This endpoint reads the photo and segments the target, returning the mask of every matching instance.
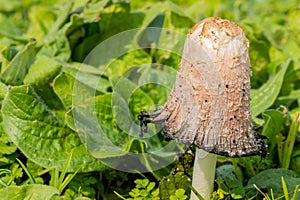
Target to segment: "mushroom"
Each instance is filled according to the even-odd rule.
[[[167,137],[184,144],[190,145],[194,145],[198,148],[196,152],[196,158],[194,166],[193,187],[206,199],[208,199],[212,191],[216,161],[216,154],[231,157],[239,157],[256,155],[260,154],[263,158],[266,154],[266,146],[264,142],[265,137],[259,134],[253,126],[251,122],[250,99],[250,78],[251,74],[249,57],[248,52],[249,43],[241,28],[235,23],[215,17],[211,17],[203,20],[196,24],[189,32],[185,42],[181,60],[176,78],[175,84],[167,101],[160,109],[148,112],[142,111],[138,117],[140,121],[141,129],[141,134],[147,131],[147,123],[163,124],[163,134]],[[199,184],[206,187],[201,190]],[[205,151],[213,154],[204,153]],[[200,174],[205,177],[199,177]]]

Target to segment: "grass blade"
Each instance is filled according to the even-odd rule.
[[[58,183],[59,177],[59,173],[58,169],[53,169],[51,172],[51,176],[50,185],[58,189],[59,189],[59,181]]]
[[[297,185],[294,191],[294,193],[292,199],[292,200],[296,200],[297,194],[299,191],[300,193],[299,186],[300,185]]]
[[[72,149],[66,162],[66,164],[65,164],[63,169],[60,175],[58,182],[58,188],[61,188],[61,186],[66,175],[68,167],[69,167],[71,160],[73,155],[74,149]],[[58,191],[62,192],[61,190]]]
[[[264,199],[269,200],[270,200],[272,199],[268,196],[269,195],[263,192],[254,184],[253,183],[254,188],[256,188],[264,197]]]
[[[283,81],[285,73],[288,67],[292,60],[288,60],[288,61],[282,64],[282,68],[281,69],[276,75],[271,78],[252,95],[252,99],[250,105],[252,113],[252,117],[255,117],[261,113],[272,105],[276,99],[278,94],[279,94]]]
[[[29,178],[31,184],[35,184],[36,182],[34,178],[23,163],[17,158],[16,159],[23,169]]]
[[[125,200],[127,199],[125,198],[121,195],[115,191],[114,192],[120,199]]]
[[[285,199],[288,200],[289,200],[289,194],[286,183],[283,176],[282,176],[281,180],[282,178],[282,186],[284,194]]]
[[[191,186],[191,189],[195,194],[199,200],[205,200],[198,192],[195,188]]]
[[[274,196],[273,189],[271,187],[270,191],[271,195],[271,199],[274,200],[275,199]]]
[[[78,169],[74,172],[76,173],[70,174],[66,177],[62,183],[59,188],[59,191],[62,192],[65,188],[71,181],[81,169],[81,168]]]

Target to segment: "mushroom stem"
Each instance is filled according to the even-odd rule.
[[[210,199],[211,195],[213,191],[215,172],[217,159],[216,155],[209,153],[203,150],[197,148],[194,162],[193,173],[192,186],[197,192],[199,194],[206,200]],[[193,193],[192,191],[190,200],[197,200],[199,199],[194,192]]]

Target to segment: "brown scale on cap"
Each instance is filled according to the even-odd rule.
[[[196,24],[190,31],[185,42],[181,62],[180,62],[175,84],[167,101],[161,109],[149,112],[149,114],[143,111],[139,116],[141,123],[141,134],[146,131],[147,123],[158,123],[163,124],[163,131],[166,136],[178,142],[188,144],[194,144],[199,148],[212,153],[233,157],[247,156],[260,154],[264,157],[266,154],[266,146],[263,140],[265,137],[261,135],[254,130],[251,122],[250,101],[250,79],[251,73],[248,52],[249,43],[240,27],[235,23],[215,17],[211,17],[203,20]]]

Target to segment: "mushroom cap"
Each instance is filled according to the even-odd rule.
[[[188,144],[194,144],[199,148],[212,153],[233,157],[237,157],[261,154],[265,149],[265,144],[262,137],[254,130],[251,122],[250,99],[250,78],[251,74],[249,57],[248,52],[249,43],[241,28],[235,23],[215,17],[211,17],[203,20],[196,24],[190,31],[185,42],[181,60],[176,79],[175,84],[167,101],[161,109],[149,113],[152,118],[152,122],[159,122],[163,124],[163,131],[166,136],[178,142]]]

